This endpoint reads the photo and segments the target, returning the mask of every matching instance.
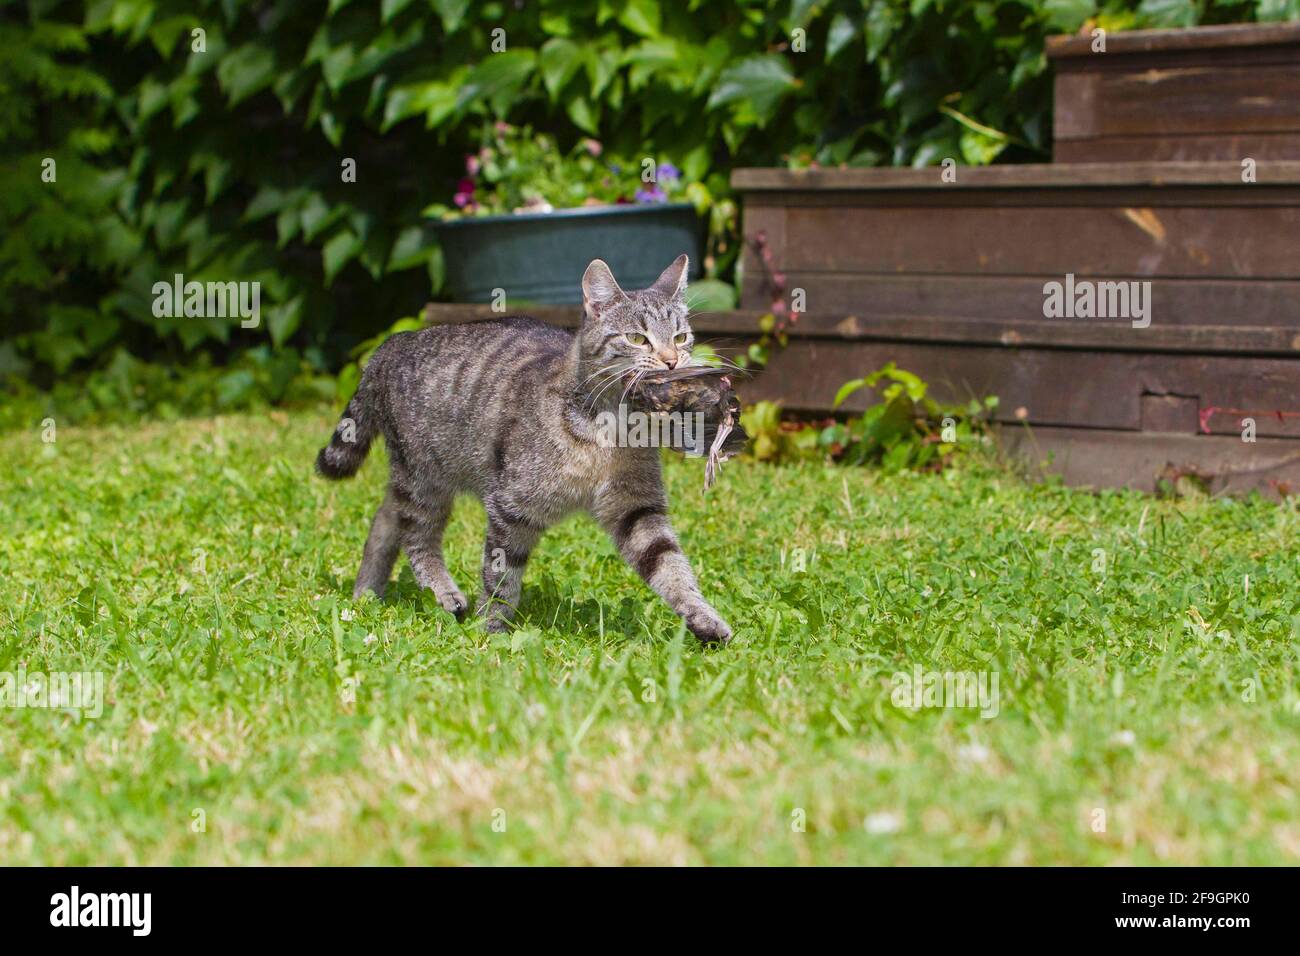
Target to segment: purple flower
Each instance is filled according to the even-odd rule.
[[[635,195],[635,200],[639,203],[653,203],[666,202],[667,196],[657,184],[653,184],[649,190],[642,189],[637,191]]]
[[[657,170],[657,178],[668,181],[674,181],[680,179],[681,173],[679,169],[669,162],[660,163]]]

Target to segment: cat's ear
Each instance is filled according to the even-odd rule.
[[[583,301],[588,315],[595,317],[610,306],[626,298],[625,294],[615,279],[607,264],[602,259],[594,259],[585,270],[582,281]]]
[[[685,290],[688,273],[689,260],[687,255],[683,253],[677,257],[674,261],[661,275],[652,286],[652,290],[668,298],[674,298],[682,294]]]

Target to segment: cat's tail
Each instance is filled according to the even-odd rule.
[[[339,480],[351,477],[358,471],[364,461],[377,430],[377,417],[370,394],[374,386],[373,378],[364,375],[355,394],[348,404],[329,442],[319,453],[315,463],[316,471],[326,479]]]

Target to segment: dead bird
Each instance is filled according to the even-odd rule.
[[[705,471],[705,489],[709,488],[714,481],[721,463],[744,449],[749,437],[739,422],[740,404],[733,387],[732,377],[738,373],[735,369],[706,366],[686,366],[642,374],[632,382],[631,396],[638,410],[651,413],[701,414],[704,422],[704,444],[709,448]]]

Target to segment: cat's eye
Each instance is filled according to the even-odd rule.
[[[685,345],[690,335],[686,332],[679,332],[674,338],[674,342],[678,345]]]
[[[638,333],[626,333],[625,337],[630,344],[639,346],[645,344],[647,340],[645,335]]]

